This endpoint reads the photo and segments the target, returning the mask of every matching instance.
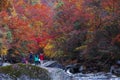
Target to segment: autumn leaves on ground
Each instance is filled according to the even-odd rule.
[[[34,53],[39,53],[40,51],[44,51],[45,57],[47,59],[54,59],[59,61],[63,64],[65,65],[78,62],[79,63],[83,62],[84,64],[91,62],[95,63],[97,65],[103,65],[105,64],[110,65],[114,63],[119,59],[120,59],[120,0],[0,0],[0,54],[3,55],[11,55],[12,59],[13,57],[17,59],[21,58],[22,57],[26,57],[31,50]],[[3,54],[4,50],[8,50],[8,51]]]

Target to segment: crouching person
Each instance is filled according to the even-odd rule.
[[[38,65],[39,63],[39,59],[38,55],[34,55],[34,59],[35,65]]]

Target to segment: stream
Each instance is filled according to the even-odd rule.
[[[76,74],[68,73],[70,72],[65,72],[64,70],[57,68],[43,67],[45,66],[39,65],[37,66],[47,69],[49,72],[52,80],[120,80],[120,77],[118,77],[114,75],[113,75],[110,73],[106,73],[102,72],[96,73],[92,74],[94,73],[84,74],[80,73]],[[11,65],[9,63],[4,63],[3,66]]]
[[[80,73],[76,74],[71,74],[67,73],[63,70],[55,68],[46,68],[51,74],[52,80],[120,80],[120,77],[118,77],[109,73],[99,72],[100,73],[96,73],[92,74],[94,73],[84,74]]]

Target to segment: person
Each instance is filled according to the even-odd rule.
[[[26,60],[24,56],[22,59],[22,63],[26,63]]]
[[[26,55],[25,60],[25,64],[28,64],[28,57]]]
[[[32,63],[33,63],[33,52],[30,52],[29,55],[29,62]]]
[[[39,58],[37,54],[35,56],[34,54],[34,59],[35,65],[38,65],[39,63]]]
[[[41,64],[43,63],[44,57],[43,53],[42,52],[39,56]]]

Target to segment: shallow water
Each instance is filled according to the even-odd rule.
[[[48,70],[52,79],[53,80],[120,80],[120,77],[118,77],[114,75],[110,74],[112,73],[107,73],[101,72],[93,74],[94,73],[84,74],[80,73],[76,74],[72,74],[68,72],[65,72],[64,70],[57,68],[50,68],[39,65],[37,66],[42,67]],[[0,80],[6,80],[1,78],[4,77],[8,80],[10,80],[9,77],[10,76],[2,75],[0,76]],[[4,63],[3,66],[11,65],[9,63]],[[19,78],[18,80],[20,80]]]
[[[50,73],[50,75],[52,79],[53,80],[120,80],[120,77],[118,77],[114,75],[110,74],[112,73],[107,73],[103,72],[95,73],[84,74],[80,73],[76,74],[69,73],[69,72],[70,71],[66,72],[64,70],[57,68],[50,68],[42,66],[43,67],[47,69]]]
[[[92,74],[94,73],[84,74],[80,73],[76,74],[70,74],[65,72],[64,70],[56,68],[45,68],[50,72],[52,80],[120,80],[120,77],[118,77],[114,75],[113,75],[110,73],[106,73],[102,72],[96,73]]]

